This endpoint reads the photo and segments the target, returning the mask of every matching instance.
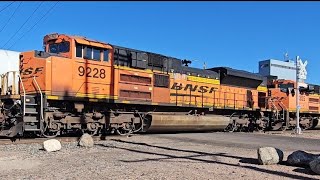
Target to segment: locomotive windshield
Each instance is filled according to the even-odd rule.
[[[294,88],[294,84],[293,83],[289,83],[287,84],[279,84],[279,88],[281,89]]]
[[[49,52],[52,53],[62,53],[69,52],[70,48],[70,43],[66,41],[66,42],[57,43],[51,44],[49,46]]]

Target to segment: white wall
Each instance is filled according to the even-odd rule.
[[[287,62],[279,60],[271,59],[267,60],[261,61],[259,63],[259,74],[266,76],[270,75],[273,76],[278,76],[278,79],[294,80],[295,82],[296,78],[296,70],[295,63],[293,62]]]

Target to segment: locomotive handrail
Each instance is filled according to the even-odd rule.
[[[284,114],[285,111],[285,107],[286,109],[285,105],[283,108],[283,103],[280,101],[278,101],[278,105],[282,108],[282,117],[284,120],[285,116],[285,112]]]
[[[283,103],[282,101],[279,101],[279,105],[280,105],[283,111],[283,119],[285,119],[285,111],[289,110],[288,109]]]
[[[279,101],[279,103],[283,109],[286,110],[288,109],[283,103],[282,101]],[[285,108],[283,108],[283,107],[284,107]]]
[[[276,111],[276,116],[278,120],[279,118],[279,111],[275,104],[274,103],[274,99],[276,98],[270,98],[269,101],[270,101],[272,106]]]
[[[22,79],[20,75],[21,74],[18,75],[19,79],[23,92],[23,115],[25,115],[26,103],[26,95],[25,88],[23,84]]]
[[[40,109],[41,120],[43,121],[44,120],[43,115],[43,95],[40,87],[34,75],[33,80],[34,80],[37,87],[39,91],[40,95],[40,105],[41,111]]]

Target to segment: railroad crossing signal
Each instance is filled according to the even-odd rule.
[[[300,57],[298,55],[297,58],[297,62],[296,66],[297,70],[297,75],[299,80],[306,80],[307,73],[306,66],[308,62],[307,61],[307,60],[303,63]]]

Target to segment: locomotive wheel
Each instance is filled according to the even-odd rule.
[[[54,130],[52,130],[52,129],[48,127],[48,123],[45,123],[45,127],[43,133],[42,131],[42,136],[46,137],[47,138],[52,138],[57,137],[60,133],[60,131],[58,129],[59,129],[59,125],[57,124],[53,124],[53,127],[57,129]]]
[[[229,132],[234,132],[236,128],[235,121],[233,121],[233,122],[228,124],[228,125],[224,130],[224,131]]]
[[[88,133],[89,135],[94,136],[98,134],[98,129],[97,129],[93,131],[87,131],[83,133]]]
[[[248,132],[254,132],[256,128],[255,129],[255,124],[251,122],[248,124],[247,131]]]
[[[47,138],[53,138],[58,136],[59,135],[59,131],[54,132],[52,131],[47,130],[41,134],[43,135],[43,136]]]
[[[281,130],[283,126],[283,122],[279,121],[281,122],[277,122],[276,124],[272,125],[272,130]]]
[[[229,132],[233,132],[237,129],[236,120],[232,119],[236,114],[237,113],[232,113],[229,118],[231,118],[229,119],[233,121],[232,122],[228,124],[228,125],[225,129],[225,131]]]
[[[128,135],[132,134],[132,130],[126,130],[122,128],[120,129],[116,129],[117,134],[123,136],[130,136]]]
[[[313,123],[313,118],[310,114],[308,117],[305,117],[308,119],[309,123],[302,125],[301,125],[304,131],[305,130],[312,128],[314,121]]]
[[[87,133],[92,136],[94,136],[98,134],[99,130],[99,124],[93,123],[88,123],[87,126],[87,130],[84,130],[83,133]]]

